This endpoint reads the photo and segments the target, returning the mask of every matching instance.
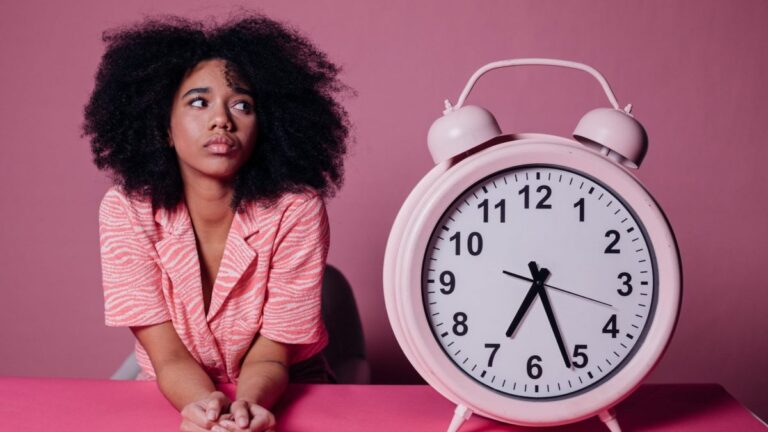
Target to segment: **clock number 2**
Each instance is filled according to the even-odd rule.
[[[483,239],[481,235],[477,232],[473,232],[469,234],[467,241],[467,250],[471,256],[478,256],[482,252],[483,244]],[[457,232],[452,236],[450,238],[451,241],[455,242],[455,252],[456,256],[461,255],[461,232]]]
[[[545,203],[550,197],[552,192],[550,187],[546,185],[540,185],[536,191],[540,193],[543,191],[544,195],[539,201],[536,205],[536,209],[551,209],[553,205]],[[518,192],[519,195],[523,195],[524,201],[524,208],[527,209],[529,208],[529,199],[530,189],[528,185],[527,185]]]
[[[610,230],[605,233],[605,238],[612,237],[614,238],[609,245],[605,249],[604,253],[609,254],[620,254],[620,249],[614,247],[618,244],[620,239],[620,235],[618,231],[614,230]]]

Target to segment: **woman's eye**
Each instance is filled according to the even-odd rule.
[[[201,108],[205,106],[205,102],[204,100],[200,98],[196,98],[190,102],[190,106]]]
[[[251,108],[251,106],[248,102],[242,101],[238,102],[234,105],[235,110],[236,109],[246,112],[250,112]]]

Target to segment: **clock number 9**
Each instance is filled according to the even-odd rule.
[[[534,363],[534,361],[542,362],[542,358],[538,355],[534,355],[529,358],[527,365],[527,372],[528,376],[532,379],[537,379],[541,377],[543,373],[543,369],[539,363]]]
[[[440,292],[447,295],[453,293],[455,286],[455,278],[454,274],[450,271],[445,271],[440,274],[440,283],[447,288],[440,288]]]
[[[453,315],[454,323],[452,328],[453,332],[456,336],[463,336],[467,334],[468,330],[468,326],[466,322],[467,320],[467,315],[462,312],[458,312]]]
[[[467,249],[470,255],[474,256],[478,256],[482,252],[483,244],[483,240],[481,235],[477,232],[473,232],[469,234],[467,241]],[[455,242],[455,252],[456,256],[461,255],[461,232],[456,232],[452,237],[451,235],[450,240]]]
[[[552,208],[551,204],[547,204],[546,202],[550,197],[552,192],[550,187],[546,185],[543,185],[538,187],[536,191],[540,193],[543,191],[544,195],[539,201],[536,205],[536,209],[550,209]],[[523,195],[524,199],[524,208],[527,209],[529,208],[529,193],[530,189],[528,185],[527,185],[518,192],[519,195]]]
[[[631,284],[630,283],[632,279],[630,274],[625,272],[623,272],[618,275],[619,280],[620,279],[626,279],[622,281],[623,285],[626,287],[626,291],[623,291],[621,288],[616,290],[622,296],[627,296],[631,294],[633,290],[633,288]]]

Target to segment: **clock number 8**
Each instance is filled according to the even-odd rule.
[[[462,312],[458,312],[453,315],[454,324],[452,328],[453,332],[456,336],[463,336],[467,334],[468,330],[468,326],[466,322],[467,320],[467,315]]]

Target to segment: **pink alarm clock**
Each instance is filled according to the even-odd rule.
[[[579,63],[549,59],[515,59],[487,64],[472,76],[454,107],[447,100],[444,114],[429,130],[428,146],[436,165],[416,186],[403,205],[391,230],[384,262],[384,292],[389,319],[401,348],[420,375],[435,389],[458,406],[447,429],[455,432],[472,413],[504,422],[529,426],[555,426],[599,415],[611,431],[620,431],[613,407],[634,391],[658,362],[675,328],[681,301],[681,266],[674,235],[660,207],[631,171],[639,166],[647,150],[647,136],[641,124],[630,115],[631,105],[621,110],[605,78],[593,68]],[[588,72],[599,81],[613,108],[597,108],[581,118],[572,139],[544,134],[503,134],[491,113],[480,107],[462,105],[477,79],[491,69],[520,65],[545,65],[572,68]]]

